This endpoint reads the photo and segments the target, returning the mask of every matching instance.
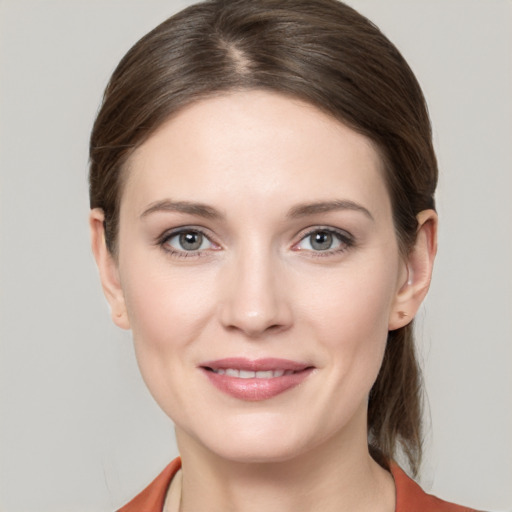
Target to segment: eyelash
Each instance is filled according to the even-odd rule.
[[[189,251],[183,250],[177,250],[171,247],[168,243],[170,240],[182,234],[189,234],[194,233],[202,236],[212,244],[216,245],[206,233],[202,229],[188,226],[186,227],[180,228],[166,232],[157,239],[157,245],[161,247],[164,251],[173,257],[180,258],[189,258],[193,257],[196,258],[208,256],[208,250],[193,250]]]
[[[170,240],[182,234],[192,233],[201,235],[212,244],[217,245],[202,229],[193,227],[185,227],[166,232],[157,239],[156,245],[160,246],[164,251],[173,257],[179,258],[204,257],[208,255],[209,250],[177,250],[171,247],[168,243]],[[315,227],[306,232],[301,236],[299,241],[292,246],[296,247],[304,240],[316,233],[327,233],[332,235],[340,242],[340,247],[323,251],[307,250],[312,257],[326,257],[342,253],[353,247],[355,243],[353,236],[347,232],[330,227],[315,226]],[[304,251],[304,249],[294,249],[297,251]]]
[[[312,235],[316,233],[328,233],[334,236],[340,244],[340,247],[323,251],[318,251],[310,250],[308,251],[312,257],[327,257],[345,252],[355,246],[355,240],[353,236],[346,231],[337,229],[330,227],[316,226],[309,230],[301,236],[300,241],[293,245],[295,247]],[[301,251],[301,248],[296,250]]]

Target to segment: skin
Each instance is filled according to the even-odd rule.
[[[381,364],[388,331],[405,325],[414,316],[428,289],[436,247],[437,217],[433,211],[420,212],[417,243],[405,261],[397,245],[390,202],[378,153],[368,139],[307,104],[273,93],[252,90],[213,97],[190,105],[159,128],[131,157],[121,201],[118,257],[113,257],[105,248],[102,210],[92,210],[90,219],[93,250],[115,324],[132,329],[138,362],[147,386],[163,410],[173,419],[183,466],[182,510],[312,510],[335,511],[394,510],[394,486],[391,476],[369,457],[367,445],[367,398]],[[305,362],[315,369],[300,385],[267,400],[244,401],[215,389],[199,368],[202,362],[229,357],[275,357]],[[184,227],[205,232],[200,251],[186,251],[172,230]],[[329,250],[312,245],[311,230],[334,232]],[[193,202],[208,206],[209,210],[176,211],[170,203]],[[304,210],[298,215],[299,206],[329,202],[330,208]]]

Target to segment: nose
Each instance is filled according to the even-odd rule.
[[[284,280],[283,264],[269,254],[265,254],[255,249],[239,255],[226,269],[223,278],[223,298],[220,304],[219,316],[224,328],[241,332],[246,336],[252,338],[259,338],[271,332],[276,333],[286,330],[292,325],[292,311]]]

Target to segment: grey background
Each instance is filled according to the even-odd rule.
[[[0,510],[7,512],[109,511],[119,506],[146,485],[176,453],[171,423],[152,401],[138,374],[129,335],[111,325],[89,248],[87,221],[87,146],[90,127],[108,77],[129,46],[152,27],[190,2],[171,0],[0,0]],[[421,480],[425,488],[447,499],[490,510],[512,510],[512,150],[512,3],[504,0],[353,0],[348,2],[375,21],[401,50],[417,74],[429,102],[442,176],[437,200],[441,217],[440,246],[432,290],[418,321],[419,347],[424,364],[428,397],[426,456]]]

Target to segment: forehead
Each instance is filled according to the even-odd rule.
[[[127,181],[121,202],[135,202],[140,209],[151,200],[163,199],[167,196],[179,200],[200,200],[207,203],[223,201],[249,203],[255,207],[270,201],[288,207],[308,196],[318,200],[329,200],[343,196],[349,199],[385,207],[389,206],[380,156],[373,143],[367,138],[311,105],[297,99],[265,91],[245,91],[228,93],[198,101],[186,107],[166,122],[142,145],[133,154],[128,164]]]

